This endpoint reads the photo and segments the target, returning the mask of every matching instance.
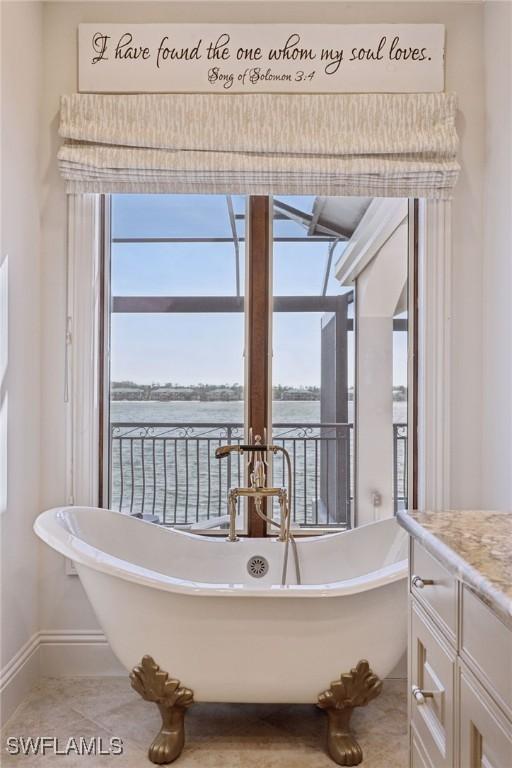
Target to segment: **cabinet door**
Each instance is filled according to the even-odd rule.
[[[411,680],[410,705],[412,723],[424,746],[434,768],[454,768],[454,701],[455,679],[455,653],[446,643],[433,623],[413,600],[411,614]],[[414,695],[413,691],[419,689],[423,692],[423,696]]]
[[[414,726],[411,726],[411,755],[410,764],[411,768],[434,768],[429,758],[425,748]]]
[[[461,654],[464,661],[480,683],[489,693],[508,717],[512,720],[512,632],[471,590],[464,586],[462,593]]]
[[[512,725],[498,709],[465,667],[460,672],[461,713],[460,728],[461,745],[460,743],[461,768],[512,768]]]

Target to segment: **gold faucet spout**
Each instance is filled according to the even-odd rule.
[[[231,445],[223,445],[216,448],[215,453],[215,457],[218,459],[224,458],[224,457],[229,455],[232,452],[240,452],[240,446],[236,444]]]

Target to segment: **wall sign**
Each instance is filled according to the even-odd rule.
[[[391,92],[434,92],[444,90],[444,25],[432,24],[308,25],[280,24],[106,24],[79,24],[79,91],[100,93],[187,92],[249,93],[254,92],[315,93]]]

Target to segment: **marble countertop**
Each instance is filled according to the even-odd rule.
[[[453,511],[436,512],[399,511],[397,515],[399,523],[451,572],[471,588],[489,605],[504,616],[509,624],[512,620],[512,512],[480,511]]]

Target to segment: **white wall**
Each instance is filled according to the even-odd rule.
[[[42,415],[43,455],[41,504],[45,507],[65,502],[65,455],[63,391],[65,292],[65,194],[56,166],[59,95],[76,90],[76,32],[78,23],[100,21],[193,21],[286,22],[358,23],[365,22],[440,22],[446,24],[447,40],[446,63],[446,89],[458,92],[460,111],[458,129],[461,137],[460,158],[463,169],[453,204],[453,230],[454,234],[452,335],[453,343],[451,398],[452,506],[479,507],[481,496],[481,309],[484,154],[483,7],[473,3],[290,3],[112,3],[73,3],[45,3],[44,13],[45,69],[43,119],[43,259],[42,292],[44,327],[42,350],[43,367],[42,378],[44,410]],[[49,629],[85,629],[97,625],[77,579],[65,577],[62,559],[44,547],[41,604],[42,627]]]
[[[507,2],[488,2],[485,7],[486,148],[485,207],[485,230],[483,254],[483,363],[482,460],[482,503],[490,508],[512,510],[512,233],[512,5]]]
[[[7,434],[3,431],[0,506],[2,591],[1,622],[2,631],[1,662],[4,683],[13,668],[5,666],[22,658],[20,653],[38,630],[38,546],[31,526],[39,510],[40,444],[40,300],[39,289],[40,267],[40,146],[39,124],[42,78],[42,6],[38,3],[5,3],[1,7],[2,45],[2,197],[1,201],[2,231],[0,262],[3,301],[7,300],[7,319],[3,311],[0,335],[2,370],[0,410],[4,429],[7,420]],[[30,662],[18,680],[16,693],[9,684],[2,693],[2,714],[7,716],[21,694],[33,683],[37,670]],[[19,58],[23,47],[23,61]]]

